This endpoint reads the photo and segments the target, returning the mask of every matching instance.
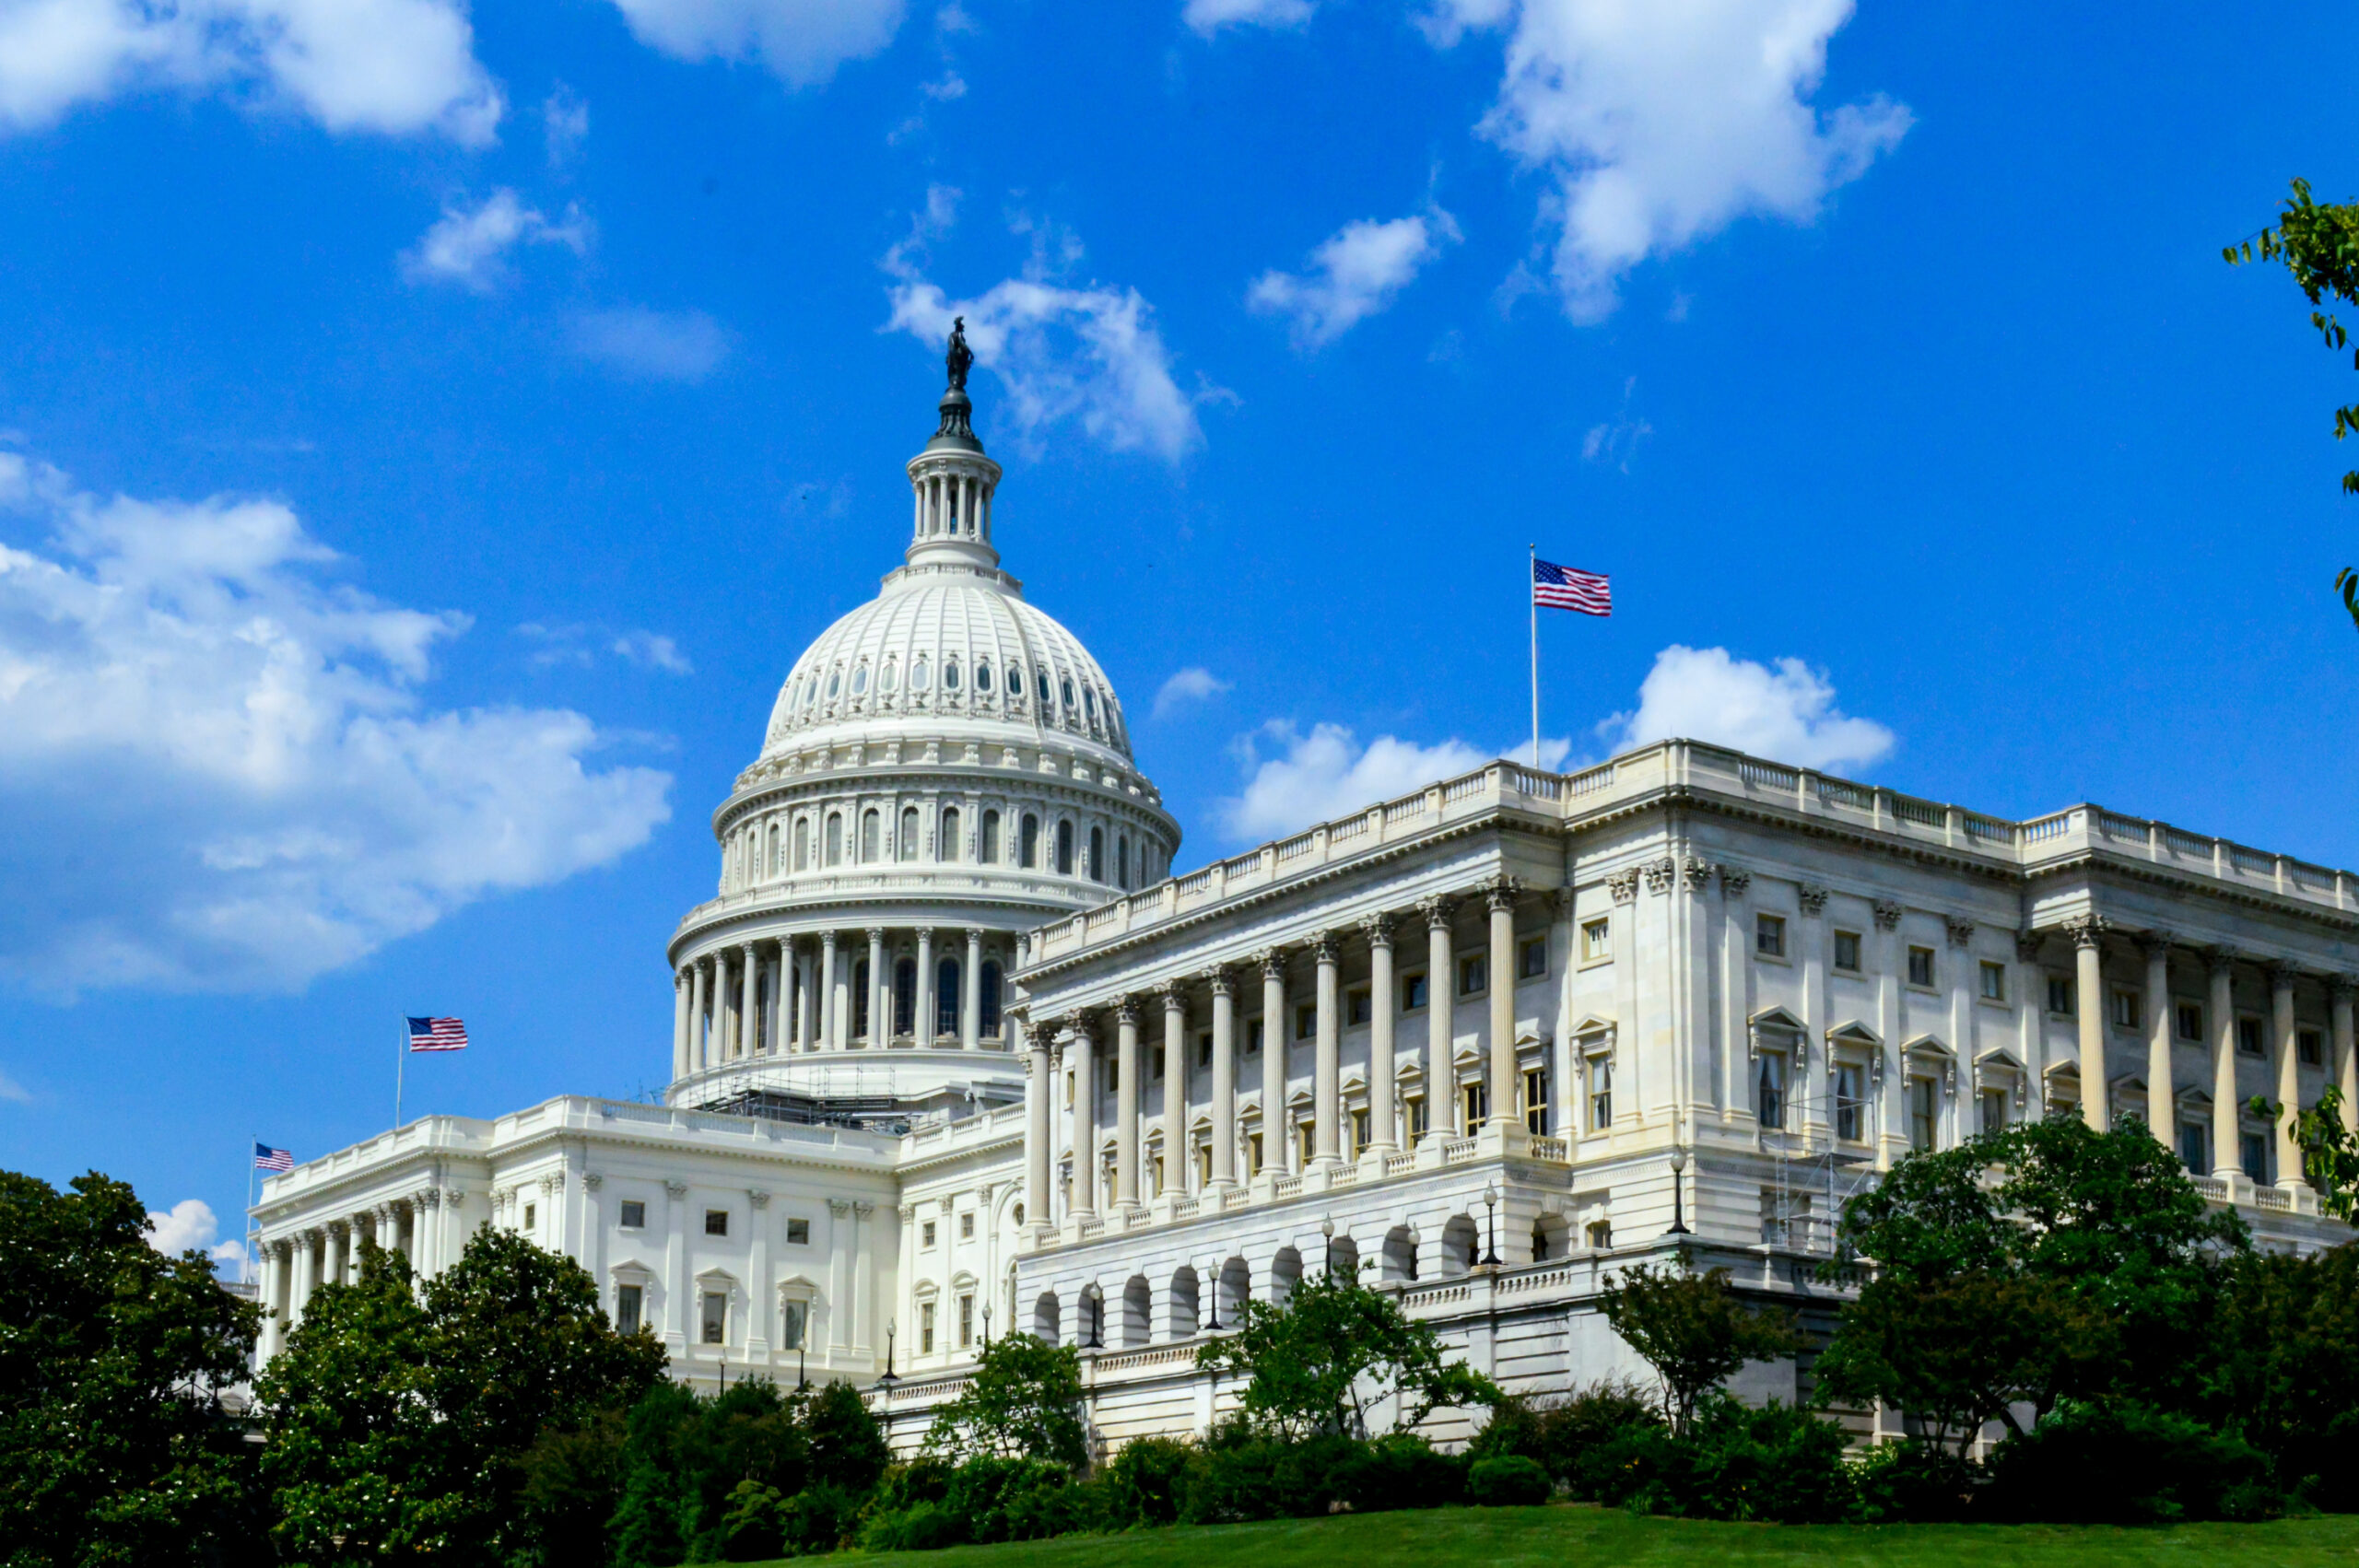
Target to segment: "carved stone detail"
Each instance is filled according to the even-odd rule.
[[[1872,911],[1875,922],[1879,929],[1889,931],[1897,929],[1903,917],[1904,909],[1898,903],[1887,900],[1878,900],[1873,903]]]
[[[1825,906],[1832,895],[1831,890],[1825,887],[1802,883],[1798,888],[1798,896],[1802,914],[1813,918],[1823,915]]]
[[[1748,892],[1752,872],[1743,868],[1723,864],[1718,868],[1724,896],[1733,899],[1743,899]]]
[[[1685,890],[1695,894],[1701,894],[1708,889],[1713,871],[1711,863],[1701,857],[1689,855],[1681,861],[1681,878]]]
[[[1394,919],[1391,915],[1380,914],[1368,917],[1360,923],[1361,930],[1371,949],[1391,947],[1393,943]]]
[[[675,1200],[682,1200],[687,1196],[689,1188],[688,1184],[683,1181],[668,1180],[663,1185],[668,1197]]]
[[[1952,915],[1943,917],[1949,943],[1953,947],[1964,948],[1970,944],[1976,930],[1976,922],[1968,918]]]
[[[2020,962],[2027,964],[2037,962],[2048,934],[2044,931],[2033,930],[2015,932],[2014,942],[2016,954]]]
[[[757,1211],[766,1210],[771,1197],[768,1191],[760,1189],[749,1189],[748,1194],[749,1203],[752,1209]]]
[[[2100,949],[2103,936],[2109,925],[2103,917],[2094,914],[2079,916],[2067,922],[2063,929],[2077,949]]]
[[[1606,880],[1614,902],[1618,905],[1631,904],[1636,898],[1640,874],[1640,868],[1631,867],[1611,873]]]
[[[1646,865],[1644,869],[1649,892],[1658,895],[1668,895],[1674,883],[1677,864],[1671,857],[1665,856]]]

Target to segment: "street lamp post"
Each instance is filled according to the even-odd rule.
[[[1683,1191],[1683,1175],[1687,1163],[1687,1153],[1683,1145],[1675,1144],[1668,1156],[1673,1178],[1674,1216],[1672,1223],[1665,1235],[1684,1235],[1692,1234],[1684,1222]]]
[[[990,1325],[992,1315],[992,1307],[987,1301],[981,1307],[982,1328],[982,1348],[987,1352],[990,1346]]]
[[[1332,1242],[1334,1232],[1334,1224],[1331,1214],[1323,1217],[1320,1227],[1323,1238],[1322,1252],[1323,1276],[1332,1281]]]
[[[1210,1293],[1210,1306],[1209,1320],[1206,1327],[1208,1332],[1217,1332],[1222,1328],[1217,1315],[1218,1297],[1220,1287],[1220,1262],[1216,1259],[1209,1266],[1208,1276]]]
[[[1418,1256],[1422,1243],[1421,1229],[1413,1221],[1409,1227],[1406,1238],[1410,1247],[1407,1272],[1408,1280],[1413,1282],[1418,1278]]]
[[[1487,1239],[1485,1256],[1479,1261],[1482,1266],[1497,1267],[1501,1262],[1496,1251],[1496,1213],[1499,1196],[1494,1184],[1486,1183],[1484,1195],[1486,1211]]]
[[[896,1320],[888,1318],[887,1329],[888,1352],[886,1368],[878,1381],[878,1387],[889,1393],[899,1380],[894,1372],[894,1351],[897,1325]]]

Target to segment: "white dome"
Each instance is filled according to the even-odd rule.
[[[1021,598],[1020,584],[994,568],[958,562],[912,566],[888,575],[879,598],[845,614],[819,637],[792,666],[773,709],[764,744],[764,758],[838,740],[870,737],[881,727],[903,731],[916,719],[925,733],[972,733],[1039,743],[1051,739],[1078,751],[1102,749],[1127,765],[1132,756],[1119,700],[1102,669],[1070,630]]]

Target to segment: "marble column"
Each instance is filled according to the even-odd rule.
[[[747,1281],[748,1315],[746,1347],[748,1360],[766,1359],[774,1341],[771,1325],[776,1292],[769,1263],[770,1223],[767,1211],[770,1195],[766,1189],[748,1189],[752,1278]]]
[[[1453,1012],[1455,991],[1453,933],[1454,901],[1433,897],[1419,905],[1426,921],[1428,939],[1426,1000],[1428,1043],[1425,1078],[1428,1133],[1444,1138],[1458,1129],[1458,1102],[1452,1057]]]
[[[1272,949],[1260,955],[1262,988],[1262,1087],[1261,1106],[1263,1170],[1274,1176],[1292,1168],[1287,1107],[1285,1103],[1287,1029],[1285,975],[1285,960],[1282,951]]]
[[[289,1305],[287,1318],[287,1328],[289,1331],[303,1320],[312,1289],[316,1282],[315,1232],[307,1230],[297,1234],[287,1242],[289,1251]]]
[[[729,949],[720,948],[712,953],[711,1024],[708,1033],[705,1064],[708,1068],[719,1068],[730,1059],[734,1033],[735,997],[733,991]]]
[[[1187,1088],[1186,1015],[1184,996],[1178,983],[1162,987],[1163,1020],[1162,1178],[1158,1195],[1179,1196],[1189,1191],[1191,1184],[1187,1148]]]
[[[822,1049],[843,1050],[848,1036],[848,1026],[843,1015],[843,1000],[839,983],[839,935],[833,929],[823,932],[817,987],[819,1015],[819,1042]]]
[[[979,928],[968,928],[966,934],[966,957],[961,975],[960,1041],[962,1048],[972,1051],[980,1047],[981,1028],[980,978],[983,930]]]
[[[912,1023],[913,1041],[919,1047],[932,1047],[937,1040],[934,962],[933,952],[933,928],[921,927],[916,929],[916,979]]]
[[[2291,964],[2278,963],[2271,965],[2272,1041],[2275,1054],[2275,1096],[2282,1108],[2276,1119],[2277,1186],[2284,1189],[2306,1185],[2296,1126],[2299,1105],[2298,1059],[2294,993],[2296,971]]]
[[[1073,1198],[1068,1212],[1077,1216],[1095,1216],[1097,1210],[1096,1057],[1088,1024],[1078,1019],[1072,1024],[1072,1037],[1068,1052],[1074,1074],[1073,1138]]]
[[[735,1057],[748,1059],[759,1054],[758,1034],[760,1014],[758,1000],[758,987],[761,969],[754,943],[748,941],[741,946],[742,979],[742,997]]]
[[[691,1298],[689,1282],[686,1199],[689,1191],[687,1182],[666,1180],[665,1293],[663,1339],[675,1352],[684,1352],[697,1340],[696,1304]]]
[[[1233,977],[1224,969],[1215,969],[1205,977],[1212,991],[1211,1145],[1211,1184],[1215,1190],[1224,1191],[1235,1186],[1237,1177],[1235,1082],[1235,1003]]]
[[[1395,1031],[1399,997],[1394,973],[1392,922],[1389,917],[1378,916],[1364,922],[1363,929],[1369,944],[1371,964],[1370,1060],[1367,1080],[1370,1114],[1370,1153],[1380,1157],[1397,1149],[1395,1117]]]
[[[1340,1042],[1339,951],[1332,934],[1322,931],[1314,936],[1309,946],[1315,962],[1313,1108],[1313,1158],[1321,1164],[1340,1162]]]
[[[675,971],[675,1029],[673,1057],[673,1069],[675,1081],[684,1078],[689,1073],[689,989],[686,971]]]
[[[1489,1040],[1486,1097],[1490,1117],[1505,1125],[1522,1126],[1517,1115],[1518,1061],[1516,1038],[1515,910],[1517,889],[1511,881],[1504,879],[1485,893],[1489,926],[1487,973],[1489,1009]]]
[[[1116,1006],[1116,1151],[1114,1202],[1118,1210],[1135,1208],[1138,1199],[1140,1068],[1137,1006],[1126,996]]]
[[[2095,1130],[2102,1132],[2110,1129],[2110,1107],[2106,1057],[2107,1012],[2102,964],[2102,919],[2092,915],[2072,921],[2066,929],[2074,944],[2076,964],[2075,1007],[2078,1024],[2080,1096],[2083,1119]]]
[[[1052,1123],[1053,1086],[1046,1030],[1024,1029],[1027,1037],[1027,1220],[1034,1225],[1048,1223],[1053,1213],[1052,1188]]]
[[[692,988],[690,1024],[689,1060],[691,1072],[701,1071],[707,1064],[705,1053],[709,996],[704,962],[700,958],[691,960]]]
[[[2359,1027],[2354,1027],[2354,992],[2352,979],[2339,975],[2330,981],[2330,1012],[2336,1079],[2341,1094],[2341,1117],[2346,1130],[2359,1131]]]
[[[2146,960],[2144,1003],[2148,1031],[2147,1093],[2147,1128],[2167,1149],[2172,1147],[2177,1124],[2173,1057],[2173,1007],[2169,986],[2169,956],[2171,939],[2168,932],[2148,932],[2139,940]]]
[[[868,1023],[867,1042],[871,1048],[882,1047],[889,1041],[890,1023],[885,977],[884,929],[871,927],[866,930],[868,966],[867,1004]]]
[[[2214,1176],[2227,1179],[2240,1171],[2239,1120],[2236,1061],[2236,1014],[2234,997],[2234,955],[2226,950],[2215,947],[2205,951],[2212,1040],[2212,1163]]]

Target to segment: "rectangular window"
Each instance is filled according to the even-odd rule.
[[[1527,1131],[1533,1136],[1544,1136],[1549,1132],[1547,1072],[1543,1067],[1525,1070],[1522,1076],[1525,1114]]]
[[[1612,954],[1611,930],[1610,919],[1600,918],[1584,922],[1582,926],[1582,950],[1584,962],[1592,962],[1610,958]]]
[[[2005,1089],[1985,1088],[1978,1096],[1979,1115],[1979,1131],[1987,1135],[2001,1131],[2008,1126],[2009,1097]]]
[[[1471,1134],[1487,1120],[1487,1097],[1485,1085],[1479,1081],[1463,1086],[1461,1093],[1465,1130]]]
[[[2047,977],[2047,1010],[2050,1014],[2071,1017],[2075,1012],[2074,983],[2071,977],[2052,975]]]
[[[1486,964],[1485,955],[1474,954],[1461,957],[1458,962],[1458,993],[1461,996],[1470,996],[1483,993],[1486,989]]]
[[[708,1345],[722,1345],[726,1343],[728,1294],[722,1291],[708,1291],[702,1293],[700,1341]]]
[[[790,1302],[783,1305],[781,1321],[781,1346],[788,1351],[803,1348],[807,1320],[808,1305],[801,1302]]]
[[[2177,1036],[2179,1040],[2200,1043],[2205,1039],[2203,1005],[2198,1002],[2182,1001],[2177,1004],[2176,1014]]]
[[[625,1284],[617,1287],[616,1303],[615,1324],[617,1332],[624,1335],[635,1334],[641,1327],[643,1308],[643,1287],[636,1284]]]
[[[2179,1126],[2178,1153],[2183,1164],[2190,1174],[2200,1176],[2209,1174],[2206,1146],[2206,1129],[2201,1122],[2184,1122]]]
[[[2113,1026],[2118,1029],[2135,1031],[2142,1027],[2142,999],[2139,992],[2124,989],[2116,989],[2112,994],[2112,1005],[2111,1015]]]
[[[791,1218],[786,1222],[786,1241],[789,1246],[807,1246],[810,1242],[810,1220]]]
[[[964,1293],[957,1298],[957,1343],[961,1350],[972,1347],[973,1340],[974,1299],[971,1293]]]
[[[962,1240],[972,1239],[975,1235],[975,1215],[971,1212],[966,1212],[959,1215],[959,1235]]]
[[[2257,1058],[2265,1056],[2263,1021],[2257,1015],[2242,1015],[2236,1021],[2236,1036],[2238,1052],[2243,1055]]]
[[[2257,1185],[2269,1186],[2269,1137],[2266,1133],[2247,1131],[2240,1135],[2241,1167],[2247,1177]]]
[[[1850,973],[1859,973],[1862,967],[1862,951],[1861,937],[1859,932],[1837,930],[1834,934],[1834,966],[1837,970]]]
[[[627,1229],[642,1229],[645,1224],[645,1204],[643,1200],[624,1200],[620,1206],[620,1227]]]
[[[1586,1235],[1589,1246],[1596,1250],[1606,1250],[1611,1248],[1613,1244],[1611,1224],[1609,1221],[1601,1220],[1590,1223],[1586,1228]]]
[[[1600,1054],[1587,1059],[1590,1129],[1593,1132],[1609,1130],[1612,1124],[1612,1059],[1610,1055]]]
[[[704,1218],[704,1233],[710,1236],[726,1236],[729,1233],[729,1212],[724,1210],[707,1210]]]
[[[1423,971],[1405,975],[1401,982],[1402,993],[1402,1011],[1407,1012],[1426,1008],[1428,998],[1427,977]]]
[[[1783,957],[1786,954],[1786,921],[1781,916],[1768,914],[1757,914],[1755,923],[1755,949],[1757,954],[1769,957]]]
[[[1263,1137],[1257,1131],[1248,1135],[1247,1145],[1249,1175],[1259,1175],[1263,1167]]]
[[[1907,951],[1907,982],[1910,986],[1924,989],[1933,989],[1936,983],[1935,951],[1929,947],[1911,946]]]
[[[1195,1149],[1194,1165],[1200,1188],[1208,1186],[1212,1178],[1211,1150],[1209,1143],[1199,1143]]]
[[[1372,994],[1368,988],[1361,987],[1349,989],[1344,996],[1344,1022],[1347,1026],[1363,1026],[1372,1022]]]
[[[1310,1120],[1305,1119],[1296,1124],[1297,1149],[1297,1169],[1308,1169],[1315,1155],[1315,1126]]]
[[[526,1203],[523,1209],[522,1228],[527,1234],[536,1229],[537,1206],[534,1203]]]
[[[1213,1035],[1208,1031],[1199,1033],[1197,1041],[1196,1065],[1201,1070],[1209,1070],[1212,1062]]]
[[[1938,1132],[1938,1102],[1936,1082],[1930,1078],[1911,1078],[1908,1086],[1910,1115],[1910,1138],[1912,1149],[1922,1152],[1931,1152],[1936,1146]]]
[[[1350,1112],[1352,1155],[1356,1158],[1367,1148],[1370,1141],[1370,1114],[1367,1108],[1357,1108]]]
[[[1980,995],[1985,1000],[2001,1001],[2006,1000],[2006,969],[2002,963],[1986,960],[1979,964],[1980,984]]]
[[[1759,1125],[1766,1129],[1782,1129],[1785,1125],[1786,1075],[1786,1058],[1782,1052],[1763,1051],[1758,1058],[1756,1076],[1756,1110]]]
[[[1294,1039],[1297,1041],[1313,1039],[1316,1034],[1317,1021],[1317,1011],[1315,1003],[1303,1003],[1295,1008],[1295,1020]]]
[[[1161,1082],[1165,1076],[1165,1066],[1164,1052],[1158,1048],[1149,1047],[1148,1053],[1150,1059],[1150,1077],[1152,1082]]]
[[[921,1248],[932,1249],[936,1244],[936,1222],[927,1221],[921,1224]]]
[[[1426,1099],[1421,1094],[1404,1097],[1403,1107],[1409,1140],[1412,1146],[1422,1141],[1428,1129]]]
[[[1518,974],[1520,979],[1543,978],[1548,973],[1547,939],[1543,936],[1525,940],[1519,945]]]
[[[1243,1055],[1248,1058],[1258,1056],[1264,1032],[1263,1020],[1258,1015],[1245,1023],[1243,1044]]]
[[[921,1305],[920,1313],[920,1354],[930,1354],[934,1351],[936,1320],[936,1307],[934,1303],[927,1302]]]
[[[1858,1064],[1843,1063],[1837,1067],[1835,1088],[1835,1112],[1836,1132],[1838,1139],[1857,1142],[1864,1140],[1864,1071]]]
[[[2315,1067],[2322,1065],[2322,1036],[2319,1031],[2313,1029],[2305,1029],[2297,1032],[2296,1038],[2298,1061],[2303,1065]]]

